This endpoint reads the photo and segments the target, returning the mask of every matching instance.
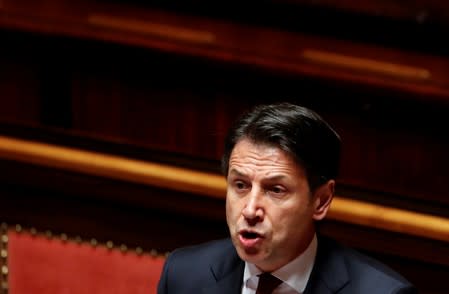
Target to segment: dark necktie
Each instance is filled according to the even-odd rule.
[[[281,280],[274,276],[269,273],[263,273],[259,275],[259,279],[258,286],[256,292],[256,294],[271,294],[275,288],[281,284],[282,282]]]

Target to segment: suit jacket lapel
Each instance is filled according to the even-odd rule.
[[[232,252],[228,252],[224,257],[223,261],[218,261],[211,265],[211,272],[215,279],[215,283],[203,289],[203,293],[230,294],[240,294],[241,292],[244,268],[244,263],[238,256],[234,249]]]
[[[309,281],[305,290],[304,294],[327,294],[336,293],[346,286],[349,282],[349,276],[345,262],[344,257],[341,253],[337,244],[331,240],[320,237],[318,240],[318,248],[315,263]]]
[[[308,283],[305,290],[304,294],[331,294],[336,293],[342,289],[350,282],[348,272],[345,263],[345,258],[340,249],[339,245],[331,240],[319,236],[317,254],[314,266]],[[232,249],[225,251],[222,258],[213,263],[210,267],[214,280],[212,284],[203,289],[203,293],[226,294],[240,294],[241,291],[244,267],[244,262],[238,256],[233,247]]]

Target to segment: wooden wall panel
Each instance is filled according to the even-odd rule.
[[[153,66],[147,62],[148,68],[141,66],[134,67],[125,79],[109,74],[95,76],[85,72],[76,83],[79,88],[85,89],[83,94],[74,97],[73,108],[74,117],[73,128],[78,131],[85,133],[147,147],[211,159],[218,159],[221,148],[222,133],[218,134],[219,126],[224,123],[219,118],[225,118],[225,124],[229,119],[225,111],[225,100],[214,98],[215,94],[211,89],[201,84],[210,82],[200,74],[196,74],[189,69],[174,65],[166,68]]]
[[[0,47],[0,120],[6,120],[13,121],[17,123],[37,123],[40,118],[40,108],[39,99],[40,95],[39,66],[36,61],[27,60],[26,54],[23,50],[21,54],[13,51],[22,49],[13,45],[9,48],[9,44],[2,43]],[[4,38],[4,42],[8,42],[8,38]]]
[[[449,163],[449,157],[447,153],[449,149],[449,136],[444,127],[448,122],[447,109],[438,107],[421,104],[416,105],[393,101],[386,103],[373,102],[357,112],[342,114],[330,113],[330,120],[334,122],[343,139],[343,148],[340,179],[343,183],[357,187],[363,187],[375,191],[389,193],[437,203],[448,205],[447,190],[447,181],[449,174],[446,167]]]

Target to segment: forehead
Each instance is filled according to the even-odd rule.
[[[234,170],[241,171],[243,169],[271,172],[303,174],[302,169],[293,158],[291,155],[277,147],[264,144],[258,144],[246,139],[241,139],[235,146],[231,154],[229,162],[229,167],[230,171]]]

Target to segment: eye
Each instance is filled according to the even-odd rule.
[[[239,191],[243,191],[247,189],[248,187],[248,186],[245,182],[240,180],[237,180],[233,182],[233,187],[234,185],[235,190]]]
[[[269,187],[268,192],[271,195],[277,197],[281,197],[285,195],[287,191],[284,187],[277,185]]]

